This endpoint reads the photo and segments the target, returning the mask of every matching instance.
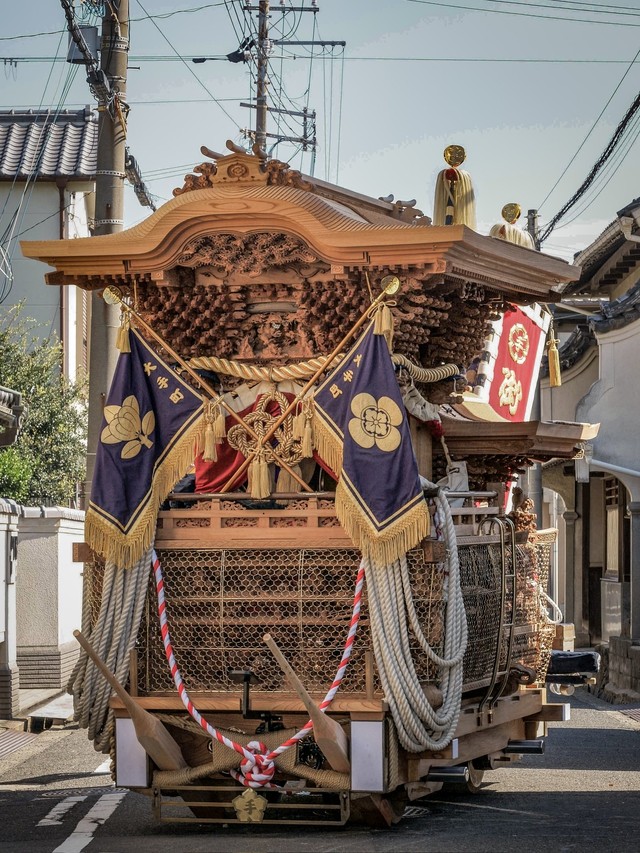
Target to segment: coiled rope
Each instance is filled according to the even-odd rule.
[[[193,369],[204,369],[251,381],[278,381],[309,378],[328,361],[328,356],[319,356],[299,363],[282,366],[265,367],[212,356],[202,356],[190,359],[189,364]],[[393,354],[392,359],[393,363],[404,368],[415,381],[426,384],[435,383],[459,374],[460,370],[457,364],[448,364],[433,368],[424,368],[415,364],[402,354]]]
[[[436,653],[424,635],[414,605],[406,556],[389,566],[365,565],[372,636],[376,661],[385,695],[390,707],[401,744],[410,752],[439,751],[449,744],[457,726],[460,710],[463,679],[463,659],[467,643],[467,625],[460,583],[460,572],[454,527],[447,499],[438,491],[435,499],[438,511],[443,519],[444,536],[447,547],[447,566],[444,576],[444,599],[446,604],[444,648],[442,657]],[[443,696],[443,705],[436,711],[427,700],[414,666],[410,644],[409,625],[423,651],[439,669],[439,686]]]
[[[185,686],[173,652],[169,631],[164,590],[164,582],[160,562],[154,550],[153,555],[153,568],[155,580],[161,631],[165,652],[173,680],[182,702],[188,712],[198,725],[217,741],[242,756],[240,770],[230,770],[231,776],[246,787],[257,788],[280,788],[271,781],[275,771],[275,759],[309,733],[314,726],[310,719],[303,728],[275,749],[268,751],[262,742],[252,741],[245,747],[226,736],[207,721],[197,710],[191,701]],[[365,574],[364,563],[361,563],[357,574],[352,615],[343,653],[336,675],[325,697],[319,707],[323,711],[330,705],[343,679],[351,654],[360,616],[361,600]]]
[[[91,609],[88,591],[90,584],[85,584],[83,606],[82,629],[98,654],[121,683],[126,683],[130,664],[130,653],[135,644],[146,598],[151,560],[151,549],[132,568],[125,570],[117,567],[111,562],[107,563],[104,570],[100,610],[94,626],[90,624]],[[96,751],[108,753],[113,735],[113,712],[109,707],[111,687],[83,650],[68,681],[67,692],[74,696],[74,717],[82,728],[88,728],[88,738],[93,740]]]

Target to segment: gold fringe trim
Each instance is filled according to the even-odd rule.
[[[382,532],[378,531],[367,518],[351,493],[344,484],[341,477],[343,458],[342,444],[326,424],[317,414],[314,420],[314,440],[317,451],[323,460],[339,478],[336,490],[335,504],[337,517],[345,531],[364,555],[378,565],[388,565],[398,559],[430,534],[431,525],[429,512],[426,503],[422,502],[413,507]]]
[[[198,418],[173,446],[156,470],[147,502],[134,524],[126,534],[100,514],[90,505],[85,516],[85,540],[91,549],[102,556],[107,561],[112,561],[120,568],[130,568],[138,562],[146,550],[153,544],[158,512],[161,505],[176,483],[186,474],[193,464],[194,449],[197,445],[202,426],[202,418]]]
[[[430,532],[430,517],[427,505],[424,501],[414,506],[383,531],[376,530],[363,513],[360,507],[341,479],[337,483],[335,502],[336,514],[342,526],[357,547],[361,550],[364,557],[368,558],[378,566],[386,566],[393,563],[419,544]]]
[[[341,442],[330,429],[322,418],[316,413],[313,422],[313,443],[320,457],[334,473],[339,478],[342,469],[343,453],[343,447]]]

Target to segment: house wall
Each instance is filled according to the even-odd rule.
[[[59,239],[61,235],[60,206],[64,206],[63,236],[71,239],[89,235],[88,222],[92,185],[85,182],[70,182],[61,194],[56,183],[42,181],[28,187],[13,232],[14,237],[8,247],[14,276],[11,291],[3,303],[3,309],[7,310],[20,303],[24,303],[24,315],[35,320],[38,325],[37,334],[42,340],[52,335],[64,342],[64,372],[69,379],[76,380],[79,370],[86,369],[86,358],[88,319],[87,295],[76,287],[66,287],[63,295],[60,287],[47,285],[43,277],[51,268],[38,261],[25,258],[20,251],[19,239]],[[20,183],[14,186],[9,182],[0,182],[0,208],[4,213],[0,220],[0,233],[11,227],[11,215],[19,209],[25,185]]]
[[[573,573],[567,564],[567,597],[572,601],[578,642],[595,642],[599,638],[590,635],[585,617],[589,605],[586,581],[588,573],[601,570],[601,615],[602,639],[609,642],[609,681],[605,686],[605,696],[616,701],[628,701],[640,695],[640,653],[636,654],[640,638],[640,457],[637,424],[640,413],[640,387],[633,380],[632,366],[640,359],[640,319],[596,336],[598,347],[589,351],[581,361],[563,375],[563,386],[558,389],[542,388],[543,419],[562,419],[601,424],[598,435],[591,443],[589,468],[591,476],[590,484],[576,487],[589,497],[587,504],[579,497],[576,503],[573,544],[566,543],[573,560]],[[627,490],[626,511],[630,520],[630,539],[629,554],[630,584],[608,576],[606,570],[604,502],[601,481],[592,476],[597,473],[616,476]]]

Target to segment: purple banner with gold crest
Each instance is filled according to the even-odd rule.
[[[385,337],[374,333],[373,320],[355,345],[319,388],[314,397],[314,420],[315,442],[319,455],[339,477],[336,493],[336,512],[342,525],[363,553],[381,565],[389,564],[416,545],[430,532],[430,518],[421,487],[406,414]]]
[[[130,332],[130,352],[120,354],[107,400],[97,451],[89,506],[85,523],[86,540],[93,550],[124,568],[134,565],[153,540],[158,509],[175,484],[193,464],[195,443],[200,430],[204,401],[155,353],[133,328]]]

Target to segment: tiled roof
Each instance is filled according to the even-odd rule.
[[[89,179],[95,177],[98,127],[96,116],[88,106],[81,110],[63,110],[56,113],[46,110],[0,110],[0,180],[22,180],[36,176],[41,180],[53,180],[60,178]]]

